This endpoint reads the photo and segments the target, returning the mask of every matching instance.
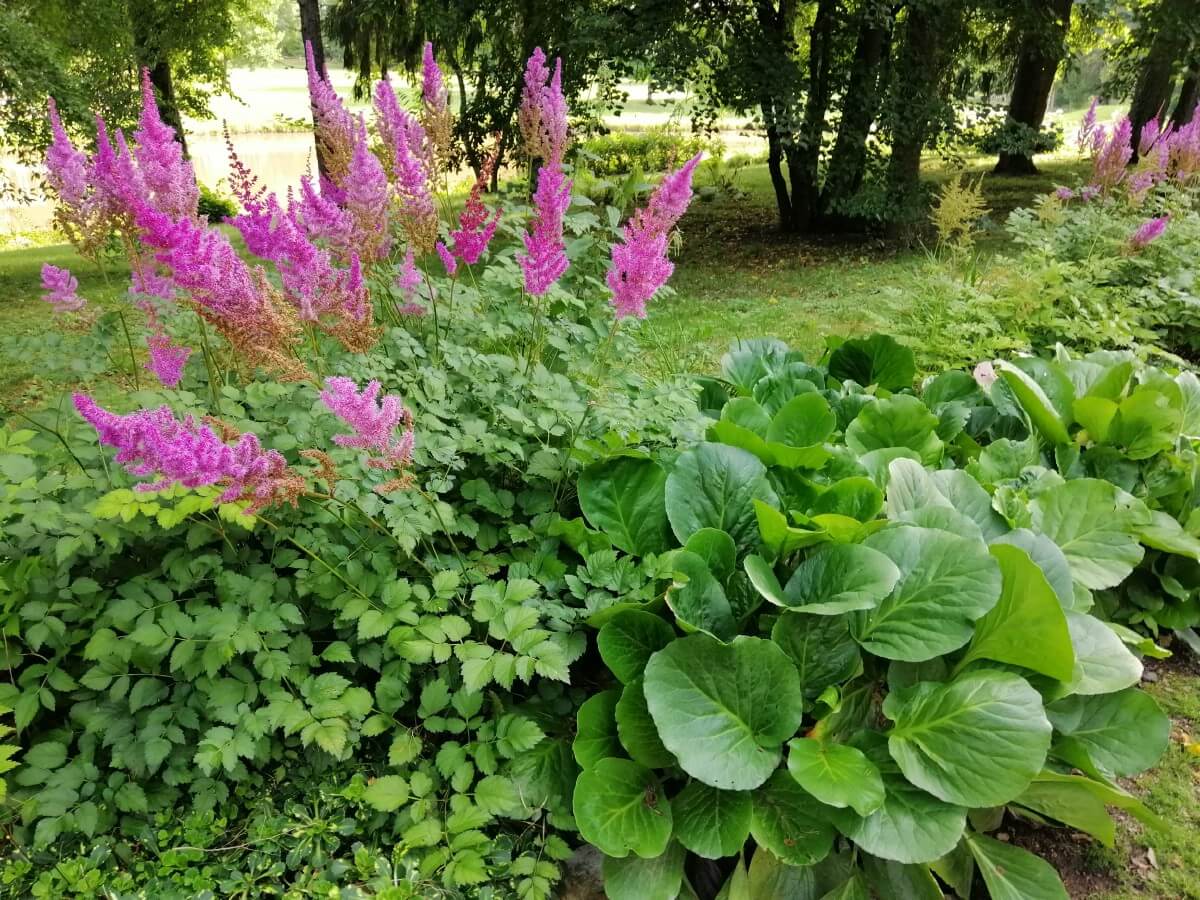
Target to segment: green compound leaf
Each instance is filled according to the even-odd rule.
[[[671,801],[675,825],[675,838],[690,851],[708,859],[717,859],[733,855],[741,850],[749,834],[751,823],[751,796],[750,792],[720,790],[693,780]]]
[[[660,783],[651,770],[634,762],[610,757],[602,760],[579,775],[573,795],[574,814],[581,836],[609,856],[623,858],[631,852],[645,859],[657,857],[667,849],[673,827],[672,810]]]
[[[859,816],[867,816],[882,807],[885,797],[884,783],[878,769],[861,751],[848,745],[824,742],[814,739],[794,739],[789,744],[788,768],[794,778],[803,789],[826,805],[841,808],[851,807]]]
[[[974,634],[974,622],[993,608],[1000,597],[1002,582],[999,566],[982,542],[939,530],[904,525],[887,528],[866,539],[865,545],[889,557],[902,574],[891,593],[873,611],[854,614],[853,632],[860,644],[874,655],[911,662],[925,661],[963,647]]]
[[[834,828],[817,811],[812,799],[787,772],[777,771],[761,788],[752,794],[752,810],[751,833],[757,843],[785,863],[798,866],[809,866],[825,858],[833,848]]]
[[[754,499],[778,507],[778,499],[767,478],[766,468],[755,456],[741,449],[720,444],[702,443],[680,455],[666,483],[666,508],[671,526],[680,543],[684,544],[698,529],[710,527],[724,531],[732,537],[736,545],[744,548],[753,546],[758,540],[758,527],[754,509]]]
[[[645,690],[649,708],[664,745],[675,755],[685,772],[706,784],[722,789],[747,790],[760,786],[779,765],[781,744],[793,735],[802,720],[803,704],[801,685],[795,666],[774,642],[740,635],[728,646],[706,635],[699,634],[675,641],[652,657],[645,672]]]
[[[968,833],[966,839],[967,845],[978,866],[992,900],[1069,900],[1067,892],[1054,868],[1046,861],[1023,849],[976,833]]]
[[[1042,769],[1050,743],[1052,728],[1043,709],[1041,695],[1019,676],[1006,672],[983,670],[964,675],[949,684],[922,682],[909,691],[891,694],[884,703],[883,712],[896,723],[888,739],[889,751],[907,778],[915,785],[948,802],[970,807],[1000,806],[1021,794]]]
[[[640,678],[650,656],[671,642],[675,633],[670,624],[659,616],[640,610],[624,610],[617,613],[604,624],[597,636],[597,645],[602,659],[611,672],[624,684],[628,684]]]
[[[589,523],[595,528],[605,533],[615,546],[629,553],[643,555],[662,552],[668,548],[670,536],[665,506],[667,472],[653,460],[624,457],[618,457],[587,467],[580,476],[578,488],[580,506]]]

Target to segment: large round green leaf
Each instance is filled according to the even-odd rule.
[[[860,544],[832,544],[812,554],[796,570],[784,588],[783,597],[787,605],[815,615],[835,615],[850,611],[870,609],[877,606],[893,589],[902,575],[894,562],[882,552]]]
[[[878,769],[860,750],[851,746],[808,738],[792,740],[789,744],[788,769],[801,787],[821,802],[836,808],[852,807],[859,816],[867,816],[882,806],[885,796],[884,785]]]
[[[752,454],[738,448],[718,444],[702,443],[680,455],[666,483],[666,509],[672,529],[682,545],[700,528],[710,527],[726,531],[739,547],[749,547],[757,542],[758,530],[753,501],[757,499],[776,507],[779,501],[768,480],[765,466]]]
[[[810,511],[810,515],[831,514],[844,515],[865,523],[877,517],[883,507],[884,496],[873,480],[865,476],[852,476],[838,480],[817,498]]]
[[[840,811],[834,818],[839,830],[863,850],[875,856],[905,864],[930,863],[950,852],[958,844],[966,824],[966,808],[948,804],[913,786],[898,775],[884,777],[885,797],[883,805],[868,816],[860,817],[849,809]]]
[[[606,857],[602,865],[605,893],[608,900],[674,900],[678,896],[684,873],[685,849],[673,840],[663,854],[647,860],[633,855],[622,858]]]
[[[643,858],[657,857],[666,850],[671,835],[673,824],[671,807],[652,771],[632,761],[616,758],[602,759],[577,778],[573,796],[574,813],[581,836],[608,856],[625,857],[631,852]]]
[[[768,441],[782,444],[789,447],[801,448],[820,444],[830,436],[836,427],[836,419],[824,397],[817,392],[807,392],[794,397],[781,407],[771,420],[766,436]]]
[[[1076,603],[1074,582],[1068,560],[1056,543],[1044,535],[1023,528],[1011,531],[994,539],[991,544],[1007,544],[1018,547],[1025,551],[1042,572],[1053,590],[1060,605],[1065,609],[1073,609]]]
[[[1041,695],[1022,678],[1010,672],[983,670],[964,675],[949,684],[922,682],[909,690],[891,694],[884,702],[883,712],[896,723],[888,739],[889,751],[906,777],[917,786],[946,801],[969,807],[999,806],[1019,795],[1042,769],[1050,743],[1052,729],[1042,705]]]
[[[999,374],[1035,428],[1052,444],[1067,444],[1070,439],[1064,414],[1056,408],[1051,398],[1036,380],[1015,366],[1001,361],[998,365]],[[1071,388],[1068,380],[1067,387]]]
[[[701,633],[675,641],[652,657],[645,670],[645,690],[649,708],[663,743],[678,758],[680,766],[693,777],[713,787],[746,791],[760,786],[779,765],[781,744],[795,733],[803,715],[803,697],[797,669],[780,648],[770,641],[742,636],[727,645]]]
[[[858,646],[851,636],[846,617],[810,615],[802,612],[784,612],[777,620],[772,629],[772,640],[781,647],[796,666],[805,698],[810,701],[815,700],[826,688],[843,683],[861,671],[861,654]]]
[[[619,741],[615,713],[616,705],[622,693],[617,690],[608,690],[592,696],[580,706],[577,715],[577,731],[572,746],[572,751],[578,764],[586,769],[604,758],[621,755],[621,745]]]
[[[704,528],[694,533],[685,544],[685,550],[698,556],[704,560],[715,577],[721,582],[725,582],[736,568],[737,549],[731,537],[723,531],[712,528]]]
[[[640,763],[654,769],[670,767],[675,764],[675,758],[663,745],[648,709],[642,680],[638,679],[625,686],[615,709],[617,731],[620,742],[630,757]]]
[[[1054,592],[1042,571],[1022,548],[1005,544],[995,544],[989,549],[1000,565],[1003,581],[1001,597],[997,605],[976,623],[974,636],[960,665],[979,659],[989,659],[1027,668],[1063,682],[1071,681],[1076,662],[1067,620]],[[1110,631],[1114,641],[1120,645],[1119,639]]]
[[[720,790],[693,780],[671,801],[675,826],[674,836],[683,846],[700,856],[710,859],[717,859],[734,855],[741,850],[749,834],[751,823],[751,796],[749,792]]]
[[[969,833],[966,838],[967,845],[978,866],[988,890],[991,900],[1069,900],[1068,894],[1056,871],[1048,862],[1021,848],[979,834]]]
[[[629,553],[640,555],[663,552],[669,545],[669,534],[665,503],[667,472],[653,460],[628,457],[617,457],[588,467],[580,475],[578,489],[580,506],[589,523],[595,528],[605,533],[615,546]]]
[[[1118,488],[1109,482],[1087,478],[1067,481],[1040,494],[1030,504],[1033,530],[1047,536],[1061,548],[1068,561],[1074,578],[1089,589],[1096,590],[1113,587],[1121,583],[1142,559],[1144,551],[1133,534],[1128,512],[1118,505]]]
[[[752,810],[751,833],[758,844],[786,863],[799,866],[808,866],[820,861],[831,852],[835,830],[819,813],[812,797],[804,791],[788,773],[779,770],[752,795]]]
[[[1078,768],[1106,776],[1128,777],[1144,771],[1156,763],[1169,744],[1170,722],[1153,698],[1134,687],[1117,693],[1092,696],[1071,696],[1051,704],[1046,710],[1058,734],[1054,748],[1055,754]]]
[[[685,550],[674,553],[673,566],[678,577],[667,594],[667,602],[679,622],[695,630],[703,631],[722,640],[730,640],[738,633],[738,627],[734,612],[724,589],[714,576],[704,559],[691,552]]]
[[[863,544],[890,557],[902,574],[891,593],[873,611],[854,613],[853,628],[856,639],[870,652],[888,659],[920,662],[956,650],[972,638],[974,622],[994,607],[1001,593],[1001,577],[998,565],[981,542],[940,530],[908,526],[889,527],[869,537]]]
[[[659,616],[640,610],[621,610],[606,622],[597,635],[597,645],[602,658],[609,669],[622,683],[628,684],[640,677],[647,661],[653,653],[670,643],[675,633],[671,625]]]
[[[1114,693],[1140,683],[1143,666],[1114,631],[1105,623],[1090,615],[1068,610],[1065,615],[1074,649],[1075,665],[1068,686],[1069,693],[1089,695]]]
[[[938,418],[918,398],[907,395],[896,395],[866,404],[846,430],[845,443],[859,456],[871,451],[887,448],[907,448],[913,450],[926,465],[934,464],[942,457],[943,443],[936,433]]]
[[[897,390],[911,387],[916,373],[915,357],[911,349],[902,345],[889,335],[874,334],[864,338],[846,340],[832,352],[829,362],[829,375],[841,381],[851,380],[865,387],[875,384],[888,390]]]

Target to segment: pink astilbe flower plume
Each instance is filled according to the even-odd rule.
[[[86,153],[75,148],[65,130],[54,99],[50,98],[48,102],[49,118],[53,138],[46,155],[47,181],[62,203],[72,207],[78,207],[84,204],[89,193],[89,161]]]
[[[68,270],[44,263],[41,272],[41,282],[45,293],[42,298],[52,305],[56,313],[63,313],[77,311],[86,305],[86,301],[76,293],[78,288],[78,281]]]
[[[427,310],[424,306],[416,301],[417,291],[421,282],[421,275],[416,266],[414,251],[409,247],[395,281],[396,286],[400,290],[405,302],[399,311],[402,315],[413,316],[420,316],[426,314]]]
[[[101,408],[86,394],[74,394],[74,404],[80,415],[96,429],[101,443],[119,449],[115,459],[135,476],[153,476],[155,480],[138,484],[137,491],[157,491],[176,483],[190,489],[214,485],[222,487],[221,502],[249,501],[249,511],[254,512],[271,505],[286,502],[295,505],[306,488],[303,478],[289,468],[281,455],[272,449],[264,451],[254,434],[242,434],[233,446],[224,443],[212,430],[189,417],[178,421],[167,406],[118,415]]]
[[[538,184],[533,198],[535,213],[532,230],[522,235],[526,252],[517,254],[517,259],[523,271],[525,289],[531,296],[542,296],[563,274],[569,265],[563,238],[563,218],[570,203],[571,182],[564,177],[562,166],[557,161],[541,165],[538,174]]]
[[[325,382],[326,388],[320,395],[321,401],[336,415],[352,428],[352,433],[335,435],[334,442],[342,446],[368,451],[367,465],[373,468],[403,470],[411,461],[415,444],[414,421],[411,411],[395,395],[385,395],[380,401],[381,384],[374,379],[360,392],[352,379],[338,376],[327,378]],[[403,476],[379,486],[379,490],[386,491],[400,487],[408,482]]]
[[[1129,239],[1129,247],[1135,251],[1142,249],[1162,235],[1165,231],[1170,217],[1165,215],[1147,220],[1133,232]]]
[[[376,123],[385,148],[386,168],[400,204],[400,222],[411,244],[423,253],[432,251],[437,238],[438,222],[437,210],[430,188],[430,181],[435,168],[433,145],[421,123],[405,110],[401,109],[389,80],[385,78],[378,83],[375,95]]]
[[[423,49],[422,86],[422,110],[421,123],[432,144],[436,163],[443,168],[448,159],[451,147],[452,127],[452,118],[449,107],[449,93],[441,70],[436,61],[431,42],[426,42]]]
[[[561,59],[556,60],[553,75],[548,68],[544,52],[538,46],[527,61],[520,107],[518,113],[518,124],[522,135],[524,150],[528,158],[562,162],[566,152],[568,141],[567,105],[561,89]]]
[[[1081,148],[1089,147],[1093,140],[1097,125],[1097,110],[1099,98],[1093,97],[1089,107],[1082,118],[1077,137],[1077,142]]]
[[[191,354],[191,348],[173,344],[169,337],[161,332],[150,336],[147,340],[149,352],[149,360],[145,368],[154,374],[165,387],[175,388],[181,380],[184,367]]]
[[[498,144],[488,155],[472,188],[464,208],[460,214],[458,229],[450,231],[454,254],[469,265],[475,264],[486,249],[496,231],[502,212],[498,207],[490,218],[481,198],[483,192],[490,181],[497,160],[499,148]]]
[[[354,138],[354,121],[341,99],[329,83],[326,72],[317,73],[311,43],[306,40],[305,45],[307,80],[317,142],[333,181],[340,186],[349,166],[353,152]]]
[[[617,320],[630,316],[645,318],[646,304],[670,277],[674,268],[667,255],[670,234],[690,203],[692,177],[701,157],[699,153],[677,171],[666,176],[655,191],[646,207],[636,213],[624,227],[622,242],[613,247],[612,263],[605,280],[613,295],[611,300]]]
[[[133,133],[136,142],[134,154],[149,202],[173,218],[194,217],[197,213],[199,190],[191,163],[184,157],[182,145],[176,139],[175,131],[162,121],[156,100],[148,69],[142,68],[142,105],[138,129]]]
[[[435,248],[438,255],[443,264],[447,274],[452,277],[456,276],[457,272],[457,263],[454,255],[442,241],[438,241]]]
[[[352,254],[369,263],[386,258],[390,249],[391,237],[388,225],[388,212],[390,200],[387,176],[377,157],[370,149],[365,123],[360,116],[356,127],[354,149],[343,191],[342,206],[348,219],[349,229],[348,240],[339,247],[345,259]]]
[[[1128,165],[1133,156],[1132,137],[1132,123],[1126,115],[1110,131],[1101,126],[1095,130],[1095,154],[1093,158],[1093,173],[1091,186],[1098,188],[1101,193],[1108,193],[1125,179]]]

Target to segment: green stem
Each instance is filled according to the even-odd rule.
[[[134,349],[126,318],[123,310],[118,310],[118,315],[120,319],[127,342],[131,362],[132,376],[134,380],[136,390],[140,390],[140,380],[138,374],[138,367]]]

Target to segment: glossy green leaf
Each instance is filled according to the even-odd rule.
[[[686,543],[684,549],[698,556],[704,560],[716,579],[725,582],[735,569],[737,553],[737,549],[731,537],[725,532],[711,528],[703,528],[693,534]]]
[[[782,444],[788,447],[802,448],[820,444],[832,434],[836,426],[836,419],[824,397],[817,392],[809,392],[793,397],[772,417],[766,436],[768,441]]]
[[[1055,594],[1042,571],[1021,548],[996,543],[989,549],[1000,565],[1003,582],[1001,595],[997,605],[976,623],[974,636],[960,665],[979,659],[989,659],[1027,668],[1064,682],[1071,681],[1076,660],[1067,620]]]
[[[851,380],[865,387],[875,384],[888,390],[911,388],[916,375],[916,364],[912,350],[902,345],[889,335],[874,334],[866,338],[846,340],[831,353],[829,361],[829,374],[841,381]]]
[[[1074,648],[1075,666],[1067,687],[1070,693],[1088,695],[1114,693],[1140,683],[1143,668],[1141,662],[1129,651],[1122,640],[1108,625],[1091,615],[1068,611],[1065,616]]]
[[[1013,802],[1040,815],[1094,836],[1108,847],[1114,847],[1116,828],[1103,800],[1082,784],[1066,782],[1047,782],[1036,780]]]
[[[806,866],[816,863],[829,854],[833,846],[834,829],[818,812],[811,797],[786,772],[778,771],[752,795],[752,810],[751,833],[760,847],[764,847],[780,860],[791,865]]]
[[[856,638],[865,649],[884,658],[918,662],[948,653],[966,644],[973,636],[973,623],[994,607],[1001,593],[1000,568],[981,542],[942,531],[906,525],[886,528],[864,541],[866,546],[891,558],[902,574],[891,593],[873,611],[854,613],[851,627]]]
[[[1041,385],[1032,377],[1015,366],[1005,362],[997,363],[998,373],[1013,394],[1033,425],[1047,441],[1053,444],[1067,444],[1070,438],[1062,413],[1057,409]]]
[[[881,858],[908,864],[933,862],[951,851],[960,841],[966,822],[966,809],[946,803],[910,784],[900,776],[884,776],[885,796],[883,806],[866,817],[860,817],[850,809],[842,810],[835,818],[838,829],[864,851]]]
[[[860,456],[868,452],[885,448],[907,448],[915,452],[926,465],[932,465],[942,457],[943,443],[936,433],[938,418],[918,398],[906,395],[896,395],[866,405],[846,430],[845,439],[850,449]]]
[[[966,836],[967,844],[978,866],[992,900],[1070,900],[1056,871],[1048,862],[1027,851],[1008,843],[1004,843],[980,834],[970,833]]]
[[[648,708],[642,680],[638,679],[628,684],[623,690],[614,711],[618,735],[621,745],[632,759],[653,769],[671,767],[675,762],[675,757],[663,746]]]
[[[879,515],[883,507],[883,494],[872,479],[862,476],[853,476],[837,481],[818,497],[810,512],[811,516],[829,513],[844,515],[862,522],[870,521]]]
[[[1051,725],[1044,712],[1041,697],[1023,678],[1008,672],[982,670],[960,676],[948,684],[924,682],[907,691],[892,694],[884,701],[883,712],[896,723],[888,739],[889,751],[908,780],[944,801],[970,807],[1000,806],[1019,795],[1042,769],[1051,740]]]
[[[785,612],[776,620],[771,633],[772,640],[781,647],[796,666],[804,696],[811,703],[828,687],[841,684],[858,674],[862,665],[859,647],[850,635],[848,622],[844,616],[809,615],[803,612]]]
[[[708,859],[717,859],[734,855],[740,851],[748,838],[751,824],[751,793],[743,791],[720,790],[697,781],[691,781],[671,802],[674,816],[675,838],[690,851]]]
[[[700,557],[688,551],[679,551],[674,555],[673,564],[677,577],[667,595],[667,602],[679,622],[695,630],[703,631],[722,640],[731,640],[738,632],[737,622],[725,591],[712,573],[707,563]]]
[[[866,816],[883,806],[885,795],[883,781],[877,768],[860,750],[848,745],[805,738],[792,740],[789,744],[788,769],[802,788],[821,802],[836,808],[852,807],[859,816]]]
[[[992,544],[1005,544],[1018,547],[1024,551],[1039,568],[1054,592],[1061,607],[1065,609],[1073,609],[1076,601],[1074,582],[1069,564],[1065,555],[1055,542],[1044,535],[1023,528],[1013,530],[993,539]]]
[[[836,615],[844,612],[874,608],[890,594],[900,579],[902,573],[893,561],[884,553],[861,544],[833,544],[812,554],[796,569],[783,591],[783,600],[786,605],[815,615]]]
[[[765,468],[759,460],[744,450],[719,444],[703,443],[680,455],[666,482],[666,509],[672,529],[682,545],[700,528],[710,527],[726,531],[739,547],[750,547],[757,541],[758,527],[753,501],[759,500],[774,506],[779,502],[768,481]]]
[[[676,900],[683,880],[686,850],[673,840],[662,855],[647,859],[632,855],[621,858],[608,856],[604,860],[602,866],[605,894],[608,900]]]
[[[603,759],[623,755],[618,737],[615,711],[622,692],[618,690],[608,690],[592,696],[580,706],[577,715],[577,731],[572,746],[572,752],[579,765],[586,769]]]
[[[622,610],[607,621],[597,634],[597,647],[606,666],[624,685],[640,678],[650,656],[672,641],[675,636],[674,628],[660,616],[640,610]]]
[[[1144,771],[1154,765],[1165,751],[1169,740],[1170,722],[1153,698],[1133,687],[1117,693],[1092,696],[1077,695],[1058,700],[1046,709],[1057,733],[1054,754],[1085,771],[1093,770],[1107,776],[1128,777]]]
[[[793,735],[801,721],[803,706],[801,684],[795,666],[774,642],[740,635],[728,646],[704,634],[677,640],[653,656],[646,667],[645,690],[649,708],[664,745],[674,754],[685,772],[713,787],[743,791],[762,785],[779,763],[781,744]]]
[[[1039,495],[1030,504],[1033,530],[1050,538],[1061,548],[1069,563],[1074,578],[1091,590],[1113,587],[1121,583],[1141,560],[1144,552],[1135,537],[1130,534],[1131,527],[1128,514],[1118,506],[1117,487],[1107,482],[1089,478],[1068,481]]]
[[[665,504],[667,472],[653,460],[628,457],[618,457],[587,467],[580,476],[578,486],[580,507],[592,527],[604,532],[615,546],[629,553],[640,555],[659,553],[668,548],[670,537]]]
[[[671,807],[652,771],[636,763],[623,759],[610,758],[601,760],[578,776],[573,795],[574,814],[581,836],[609,856],[623,858],[631,852],[645,859],[657,857],[667,849],[673,826]]]

